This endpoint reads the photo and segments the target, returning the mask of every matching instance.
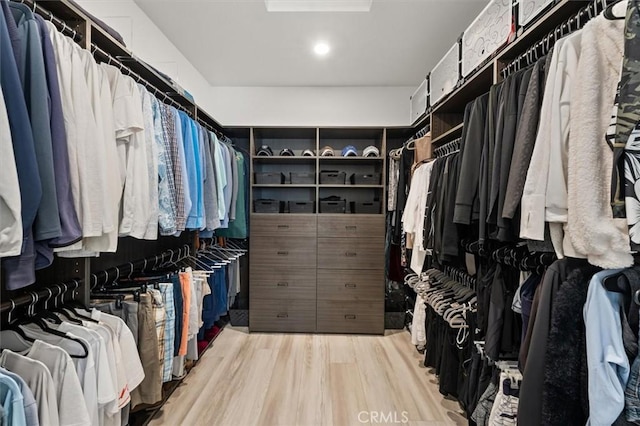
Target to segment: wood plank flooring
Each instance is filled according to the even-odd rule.
[[[436,379],[422,364],[423,358],[410,343],[410,335],[405,331],[387,332],[386,336],[364,336],[248,333],[247,329],[228,326],[151,422],[152,426],[204,425],[237,426],[334,426],[404,424],[418,426],[467,425],[466,421],[460,412],[457,402],[446,400],[439,394]]]

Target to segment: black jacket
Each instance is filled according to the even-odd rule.
[[[570,425],[583,426],[589,417],[588,392],[588,371],[586,355],[586,343],[585,326],[582,311],[586,302],[589,283],[592,276],[599,268],[589,265],[572,271],[560,288],[553,303],[552,310],[551,324],[544,363],[544,377],[542,407],[543,424],[563,426]]]

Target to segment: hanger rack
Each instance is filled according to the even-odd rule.
[[[127,277],[136,272],[145,272],[149,267],[152,270],[166,263],[176,263],[184,260],[190,257],[190,246],[185,245],[177,250],[171,249],[157,255],[104,270],[90,275],[90,286],[91,290],[97,287],[107,285],[121,277]]]
[[[476,278],[468,274],[466,270],[459,268],[451,266],[444,266],[443,271],[446,275],[455,280],[466,286],[471,288],[475,288],[476,284]]]
[[[435,158],[445,157],[452,154],[456,153],[460,151],[461,138],[458,138],[439,147],[433,150],[433,154]]]
[[[129,263],[91,274],[91,288],[100,285],[106,284],[120,277],[130,276],[132,273],[145,271],[149,267],[155,268],[167,262],[179,262],[190,257],[190,248],[187,244],[177,250],[168,250],[158,255],[141,260]],[[84,281],[80,279],[76,279],[44,287],[36,291],[29,292],[8,300],[0,305],[0,313],[6,312],[22,306],[26,306],[32,303],[35,298],[39,300],[42,299],[67,295],[73,296],[68,300],[76,300],[77,290]]]
[[[163,102],[167,103],[191,115],[193,114],[169,96],[173,93],[167,93],[159,90],[154,86],[132,70],[126,65],[122,63],[121,58],[113,56],[102,49],[94,43],[91,43],[91,51],[94,56],[99,55],[110,65],[113,65],[120,69],[121,72],[131,77],[139,83],[142,84],[150,90],[156,97],[161,98]]]
[[[54,24],[62,33],[70,37],[75,41],[80,41],[83,39],[83,35],[79,33],[73,28],[68,26],[66,22],[58,18],[50,11],[43,7],[35,1],[31,0],[19,0],[18,2],[23,4],[27,6],[35,13],[41,15],[44,19],[48,20]]]
[[[411,137],[405,142],[405,146],[410,142],[423,137],[428,133],[430,132],[430,124],[428,124],[419,130]]]
[[[67,300],[76,300],[78,295],[77,290],[82,282],[82,280],[72,280],[61,283],[45,287],[37,291],[33,291],[26,293],[14,298],[11,298],[0,305],[0,313],[11,312],[17,308],[31,305],[36,300],[49,299],[53,297],[59,298],[61,295],[62,301],[67,294],[72,296]]]
[[[526,67],[534,64],[535,62],[549,53],[556,42],[560,39],[583,28],[585,24],[605,10],[609,6],[617,2],[617,0],[594,0],[577,12],[577,13],[560,24],[509,63],[501,72],[503,78]]]

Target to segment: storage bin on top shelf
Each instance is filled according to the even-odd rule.
[[[520,26],[525,26],[535,21],[537,17],[541,15],[548,7],[555,3],[555,0],[520,0],[518,11],[518,22]]]
[[[462,36],[461,73],[463,78],[468,76],[495,53],[499,49],[507,43],[515,29],[515,23],[513,11],[512,0],[492,0],[465,31]]]
[[[455,43],[433,69],[430,74],[429,78],[430,84],[430,93],[429,95],[431,104],[434,105],[454,90],[460,78],[459,65],[460,65],[459,44]]]

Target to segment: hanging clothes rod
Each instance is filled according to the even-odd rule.
[[[19,307],[32,304],[34,301],[46,299],[48,300],[54,297],[64,296],[68,294],[72,295],[71,300],[76,300],[77,292],[76,292],[83,280],[72,280],[42,288],[37,291],[32,291],[14,298],[12,298],[0,305],[0,313],[6,312],[10,312]]]
[[[167,262],[176,263],[186,259],[190,257],[191,248],[187,245],[176,250],[170,249],[158,255],[135,261],[101,271],[96,273],[92,273],[90,277],[90,289],[92,290],[97,287],[105,285],[117,280],[122,277],[129,277],[135,272],[145,272],[149,266],[152,270]]]
[[[133,78],[139,83],[142,84],[153,92],[156,97],[161,98],[163,102],[167,103],[193,116],[194,114],[173,99],[169,95],[178,93],[173,92],[169,93],[160,90],[131,69],[131,68],[124,64],[121,58],[113,56],[99,47],[95,43],[91,43],[91,50],[94,55],[99,54],[105,59],[106,59],[108,64],[117,66],[121,71]],[[195,113],[195,121],[208,130],[215,133],[220,139],[228,139],[225,135],[196,115]]]
[[[142,272],[148,267],[156,267],[166,262],[178,262],[190,257],[190,247],[185,245],[177,250],[168,250],[158,255],[101,271],[91,275],[91,287],[105,284],[119,277],[126,277],[135,272]],[[37,300],[71,294],[71,300],[76,300],[77,295],[76,291],[85,280],[79,279],[75,279],[52,285],[12,298],[0,305],[0,313],[10,311],[22,306],[27,306]]]
[[[68,26],[66,22],[62,20],[57,17],[50,11],[43,7],[35,1],[31,0],[18,0],[20,1],[13,0],[13,1],[21,3],[29,7],[33,12],[38,14],[58,27],[62,33],[70,37],[75,41],[79,41],[83,39],[83,35],[79,33],[73,28]]]
[[[409,138],[405,143],[407,143],[425,136],[430,130],[430,124],[428,124],[425,126],[417,132],[416,133],[416,134]]]
[[[191,115],[192,113],[169,96],[171,93],[163,92],[132,70],[119,59],[112,56],[112,55],[105,51],[94,43],[91,43],[91,51],[93,55],[99,54],[110,65],[114,65],[122,71],[123,73],[128,75],[141,84],[142,84],[153,92],[155,96],[161,98],[163,102],[167,103]]]
[[[433,154],[436,159],[442,157],[459,152],[460,148],[461,138],[458,138],[441,146],[433,150]]]
[[[503,78],[528,66],[533,65],[536,61],[549,53],[556,42],[560,39],[583,28],[585,24],[605,10],[609,5],[614,4],[618,0],[594,0],[586,6],[579,10],[576,14],[564,21],[518,56],[507,65],[501,72]]]

